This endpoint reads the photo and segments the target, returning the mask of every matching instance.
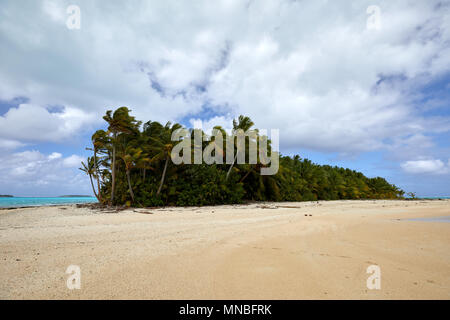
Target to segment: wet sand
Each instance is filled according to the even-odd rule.
[[[120,212],[103,212],[72,206],[62,206],[0,210],[0,299],[352,299],[450,299],[450,223],[407,219],[443,217],[450,217],[450,200],[427,201],[340,201],[289,203],[272,203],[229,206],[125,210]],[[68,265],[78,265],[81,269],[81,290],[69,290],[65,284],[69,275],[65,273]],[[365,284],[369,275],[365,272],[370,265],[378,265],[381,271],[381,290],[369,290]]]

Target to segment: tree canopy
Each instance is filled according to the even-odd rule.
[[[275,175],[261,175],[260,169],[266,166],[259,161],[259,152],[257,163],[239,164],[236,160],[238,153],[248,151],[250,138],[246,137],[245,149],[240,151],[235,143],[230,165],[226,163],[227,132],[221,126],[213,129],[221,133],[222,141],[213,138],[209,141],[202,141],[202,150],[211,143],[217,147],[218,157],[224,159],[223,163],[181,164],[175,165],[171,160],[172,149],[179,142],[170,140],[175,131],[183,128],[180,124],[161,124],[155,121],[148,121],[143,124],[130,115],[130,111],[126,106],[113,111],[109,110],[103,118],[108,124],[108,131],[98,130],[92,135],[93,155],[81,168],[89,176],[93,191],[100,203],[112,205],[122,205],[142,207],[169,205],[185,206],[192,205],[208,205],[241,203],[245,201],[303,201],[353,199],[392,199],[403,198],[404,192],[381,177],[369,178],[356,171],[334,166],[316,164],[297,155],[293,157],[280,156],[279,169]],[[248,130],[255,125],[249,117],[241,116],[232,123],[233,130]],[[195,130],[184,128],[189,133],[184,139],[191,139],[194,145]],[[208,136],[202,131],[201,136]],[[258,129],[253,130],[259,135]],[[270,153],[270,139],[268,148]]]

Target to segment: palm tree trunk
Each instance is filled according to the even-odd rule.
[[[97,198],[100,203],[102,202],[101,200],[100,189],[101,191],[100,184],[100,177],[98,165],[97,160],[96,154],[97,152],[95,148],[94,149],[94,162],[96,174],[97,178],[96,177],[97,182],[98,192],[98,196]]]
[[[226,176],[226,180],[227,180],[230,174],[236,160],[238,155],[238,151],[236,151],[236,154],[232,164],[231,165],[228,171]]]
[[[132,200],[134,203],[134,195],[131,184],[130,175],[130,171],[128,170],[127,169],[126,173],[129,189],[129,191],[131,195]]]
[[[114,132],[113,146],[113,150],[112,169],[112,183],[111,192],[110,205],[112,205],[114,200],[115,186],[115,167],[116,149],[115,145],[116,135]]]
[[[240,181],[241,182],[243,182],[247,176],[251,173],[251,171],[250,169]]]
[[[93,180],[92,181],[92,176],[93,175],[89,174],[91,184],[93,191],[94,194],[98,201],[100,202],[99,196],[98,196],[94,187]]]
[[[159,188],[158,187],[157,195],[159,195],[161,191],[164,181],[167,167],[168,163],[169,157],[167,157],[166,160],[163,172],[162,177]]]

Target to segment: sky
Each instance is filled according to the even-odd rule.
[[[280,129],[280,152],[285,155],[297,154],[316,163],[343,166],[359,171],[370,177],[382,176],[406,191],[422,196],[450,196],[450,1],[359,1],[226,0],[204,1],[154,1],[0,0],[0,193],[21,196],[54,196],[66,194],[92,194],[88,177],[78,169],[82,160],[89,156],[90,137],[95,130],[107,127],[101,118],[107,110],[126,105],[138,119],[143,121],[178,122],[190,128],[196,120],[231,128],[232,119],[242,114],[249,116],[259,129]]]

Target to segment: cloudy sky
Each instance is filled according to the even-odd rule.
[[[450,1],[352,1],[298,0],[130,1],[2,0],[0,4],[0,194],[32,196],[90,193],[89,181],[78,169],[80,161],[86,156],[91,134],[96,129],[105,127],[101,117],[106,110],[127,105],[140,120],[176,121],[190,127],[196,119],[229,127],[233,118],[241,114],[249,115],[260,129],[280,128],[280,149],[283,154],[298,154],[319,163],[344,166],[360,171],[369,176],[382,176],[407,191],[414,191],[423,196],[450,195]],[[80,28],[76,24],[70,4],[80,8]]]

